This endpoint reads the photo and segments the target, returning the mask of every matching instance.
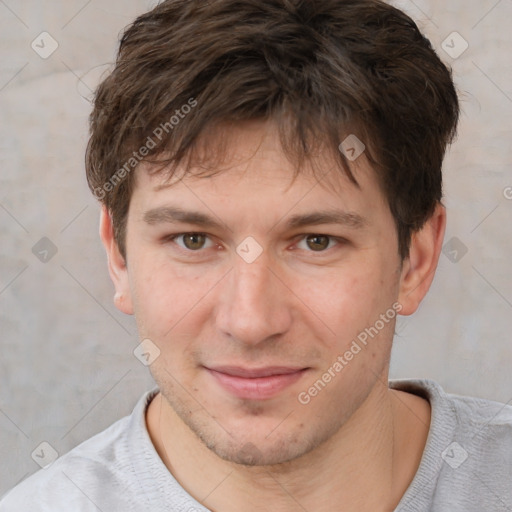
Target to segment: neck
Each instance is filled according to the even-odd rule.
[[[299,510],[332,511],[337,507],[345,512],[365,510],[393,511],[411,481],[418,467],[428,433],[430,410],[428,402],[416,396],[390,389],[378,381],[363,404],[334,436],[314,450],[292,461],[272,466],[244,466],[223,460],[205,446],[184,424],[161,394],[157,395],[148,408],[147,417],[148,430],[157,451],[169,470],[186,491],[212,511],[219,512],[233,512],[241,510],[252,512],[267,510],[269,502],[275,512],[290,512]]]

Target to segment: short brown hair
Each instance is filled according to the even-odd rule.
[[[255,120],[277,120],[283,149],[297,163],[296,176],[303,160],[310,156],[315,141],[323,141],[340,162],[340,169],[357,185],[344,153],[337,148],[350,133],[365,143],[365,154],[373,166],[396,223],[401,259],[408,255],[412,233],[422,227],[442,198],[442,164],[447,144],[453,140],[459,116],[458,100],[450,70],[444,65],[412,19],[403,12],[379,0],[166,0],[136,19],[122,34],[115,68],[96,90],[90,121],[91,134],[86,153],[87,180],[94,195],[104,203],[112,215],[116,240],[125,258],[125,229],[134,176],[132,171],[142,159],[162,162],[171,176],[177,165],[189,162],[200,137],[216,123]]]

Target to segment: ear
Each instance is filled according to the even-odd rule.
[[[409,257],[404,260],[401,275],[398,301],[402,306],[401,315],[411,315],[416,311],[430,287],[434,277],[443,243],[446,224],[446,211],[443,205],[438,204],[433,214],[421,229],[412,235]]]
[[[114,231],[111,216],[106,207],[102,206],[100,221],[100,237],[107,252],[109,273],[115,287],[116,292],[114,298],[114,303],[119,310],[129,315],[133,314],[133,308],[129,283],[128,272],[127,266],[125,260],[121,254],[117,243],[114,237]]]

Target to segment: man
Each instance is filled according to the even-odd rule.
[[[142,397],[132,414],[71,451],[9,492],[0,505],[0,511],[277,511],[512,511],[512,408],[499,403],[447,394],[432,380],[387,381],[396,316],[413,314],[433,281],[445,230],[441,169],[445,150],[455,133],[459,110],[451,75],[409,16],[378,0],[166,0],[136,20],[123,35],[115,68],[96,91],[86,163],[90,188],[103,205],[100,226],[119,310],[135,315],[141,340],[140,353],[147,361],[158,387]]]

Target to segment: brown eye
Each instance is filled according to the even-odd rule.
[[[190,233],[181,235],[183,239],[183,243],[186,248],[190,250],[197,250],[202,249],[206,240],[206,235],[199,233]]]
[[[208,234],[199,232],[187,232],[168,235],[162,238],[162,243],[181,256],[193,258],[194,257],[200,257],[204,256],[208,253],[208,249],[212,249],[215,247],[215,243]]]
[[[330,237],[323,235],[309,235],[306,239],[308,246],[314,251],[322,251],[328,248],[330,241]]]

